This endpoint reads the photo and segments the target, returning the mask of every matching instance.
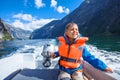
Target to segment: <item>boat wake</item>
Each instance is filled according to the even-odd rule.
[[[0,80],[4,79],[7,76],[16,70],[21,69],[27,68],[32,69],[42,69],[46,68],[42,65],[43,56],[41,54],[43,50],[43,45],[41,45],[37,43],[34,45],[25,45],[14,52],[13,52],[8,56],[1,59],[0,60]],[[118,80],[120,80],[120,64],[119,66],[120,60],[120,52],[110,52],[103,50],[101,50],[96,47],[92,45],[88,44],[89,45],[86,45],[89,51],[94,55],[103,61],[114,70],[114,73],[110,74],[111,73],[106,73],[112,76]],[[52,68],[57,68],[59,67],[55,67],[57,63],[58,58],[53,60],[52,61],[52,65],[48,68],[54,69]],[[55,52],[57,50],[57,46],[55,46],[54,49]]]

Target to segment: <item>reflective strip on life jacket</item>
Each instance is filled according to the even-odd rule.
[[[60,59],[65,61],[70,62],[81,63],[81,60],[80,59],[78,60],[70,58],[68,58],[61,56]]]

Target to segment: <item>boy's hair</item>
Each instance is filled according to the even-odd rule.
[[[68,23],[65,27],[65,32],[70,26],[77,25],[76,23],[72,22],[70,23]]]

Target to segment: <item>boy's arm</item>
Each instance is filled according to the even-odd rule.
[[[90,55],[92,54],[86,49],[88,48],[84,47],[83,54],[82,55],[83,59],[96,68],[101,70],[104,71],[107,67],[107,66],[104,62],[97,58],[96,59],[94,55]]]

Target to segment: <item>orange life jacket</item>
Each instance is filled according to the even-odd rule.
[[[72,45],[67,44],[65,38],[63,37],[58,37],[59,45],[58,46],[58,50],[60,57],[60,62],[59,62],[61,66],[64,66],[66,68],[76,68],[80,66],[81,62],[81,60],[80,60],[82,56],[83,46],[84,48],[85,42],[89,39],[86,37],[81,37],[77,39],[75,44],[70,44]]]

